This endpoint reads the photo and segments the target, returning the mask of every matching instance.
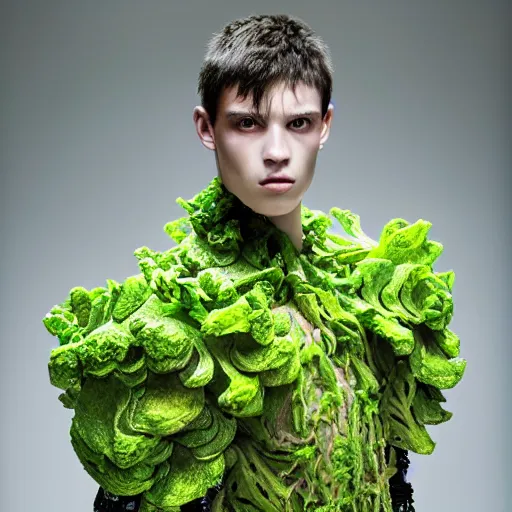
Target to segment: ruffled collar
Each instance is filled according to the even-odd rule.
[[[276,243],[281,246],[284,242],[289,252],[291,242],[288,236],[276,227],[267,216],[256,213],[244,204],[222,184],[219,178],[215,177],[205,188],[188,201],[180,197],[176,201],[188,213],[188,217],[183,217],[166,224],[164,230],[178,244],[192,233],[206,243],[212,251],[224,253],[229,252],[259,254],[261,261],[258,267],[268,266],[278,250]],[[302,205],[301,216],[303,235],[303,246],[300,251],[292,245],[296,257],[311,255],[313,246],[325,246],[327,230],[333,225],[331,219],[323,212],[313,211]],[[269,254],[261,254],[265,247]]]

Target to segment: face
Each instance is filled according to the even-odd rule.
[[[299,83],[294,90],[283,85],[278,85],[268,91],[261,103],[259,114],[254,111],[250,95],[245,99],[238,97],[236,87],[226,88],[220,96],[215,126],[210,125],[207,113],[200,107],[196,107],[194,118],[199,136],[206,147],[215,151],[219,175],[224,185],[247,206],[257,213],[270,217],[280,217],[296,210],[313,179],[319,148],[328,138],[332,116],[332,105],[323,119],[321,113],[321,96],[316,88]]]

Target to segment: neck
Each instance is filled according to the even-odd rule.
[[[292,212],[285,215],[273,217],[268,217],[274,225],[288,236],[293,244],[299,252],[302,250],[302,240],[303,234],[301,216],[301,202]]]

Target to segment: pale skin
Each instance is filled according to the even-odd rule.
[[[311,184],[314,175],[318,151],[323,147],[329,136],[333,115],[332,103],[323,118],[321,112],[321,96],[316,88],[299,83],[294,90],[282,84],[272,87],[263,98],[259,115],[252,109],[252,97],[244,98],[237,96],[237,87],[225,88],[219,98],[216,121],[213,127],[205,109],[200,106],[194,107],[193,118],[197,133],[203,145],[215,153],[219,176],[223,184],[247,206],[257,213],[267,216],[280,230],[287,234],[298,251],[302,250],[302,238],[301,207],[303,196]],[[264,179],[273,178],[284,175],[294,181],[289,190],[283,191],[270,190],[261,183]]]

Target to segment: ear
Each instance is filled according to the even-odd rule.
[[[322,121],[322,125],[320,141],[321,147],[326,142],[329,137],[332,120],[333,119],[334,107],[332,103],[330,103],[327,111]]]
[[[195,125],[197,133],[202,143],[207,149],[214,150],[216,149],[214,135],[214,131],[212,125],[211,125],[209,116],[205,109],[201,106],[195,106],[193,113],[193,121]]]

